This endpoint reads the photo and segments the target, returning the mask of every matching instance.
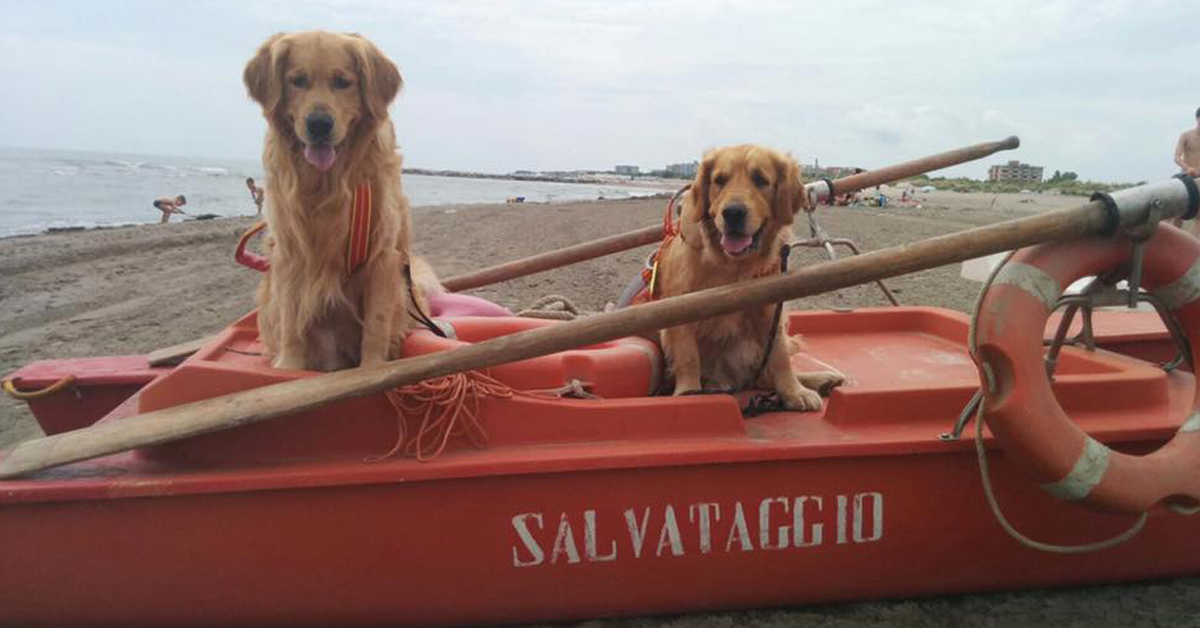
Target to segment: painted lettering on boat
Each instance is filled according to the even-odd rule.
[[[835,495],[832,500],[819,495],[767,497],[757,502],[702,502],[633,507],[617,512],[595,510],[519,513],[510,518],[514,536],[511,548],[513,566],[521,568],[560,564],[602,563],[625,559],[800,549],[830,544],[838,545],[872,543],[884,538],[884,498],[880,492],[864,492],[851,495]]]

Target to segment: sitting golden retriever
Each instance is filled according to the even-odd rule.
[[[659,253],[655,297],[669,297],[781,272],[780,248],[791,239],[790,227],[797,212],[809,203],[796,160],[757,145],[737,145],[709,151],[702,161],[681,214],[679,235],[667,243]],[[844,380],[837,372],[793,373],[784,323],[771,334],[775,305],[767,305],[662,330],[661,339],[675,382],[674,395],[699,391],[704,386],[729,389],[753,387],[775,391],[789,410],[819,410],[822,398],[814,389],[826,393]],[[768,348],[769,359],[756,374]]]
[[[245,68],[243,79],[251,97],[261,104],[268,125],[263,156],[266,175],[270,266],[258,291],[260,336],[278,368],[329,370],[378,364],[399,356],[400,346],[410,327],[410,299],[423,309],[419,290],[412,289],[409,271],[411,228],[408,203],[401,186],[401,162],[387,108],[403,83],[397,68],[373,43],[360,36],[313,31],[271,36]],[[413,271],[428,272],[423,266]]]

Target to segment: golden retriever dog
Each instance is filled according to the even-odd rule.
[[[409,286],[411,224],[408,203],[401,186],[401,162],[387,108],[403,84],[398,68],[372,43],[359,35],[313,31],[274,35],[263,44],[245,68],[243,78],[250,96],[260,104],[268,125],[263,156],[265,172],[270,266],[258,290],[260,336],[274,366],[289,369],[333,370],[378,364],[399,356],[401,344],[410,329],[410,306],[423,308],[418,292]],[[372,201],[365,260],[353,269],[346,253],[352,233],[350,214],[356,186],[369,185]],[[413,272],[430,272],[422,265]]]
[[[790,226],[797,212],[807,206],[808,200],[796,160],[760,146],[747,144],[714,149],[705,154],[680,216],[680,235],[671,240],[659,254],[655,297],[669,297],[781,272],[780,250],[791,238]],[[771,304],[662,330],[661,341],[675,382],[674,395],[700,391],[703,386],[728,389],[757,388],[776,392],[788,410],[819,410],[822,395],[842,382],[842,376],[834,372],[793,373],[783,321],[773,335],[771,329],[776,306]],[[767,350],[771,349],[768,360],[754,379]]]

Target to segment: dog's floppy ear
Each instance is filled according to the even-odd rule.
[[[709,184],[715,159],[714,152],[710,151],[703,158],[698,168],[697,173],[690,187],[688,201],[684,204],[680,219],[680,230],[683,238],[692,248],[699,249],[703,246],[703,231],[701,223],[709,210]]]
[[[385,120],[388,116],[387,109],[404,83],[396,65],[389,59],[370,41],[360,35],[350,34],[355,40],[353,53],[357,63],[361,96],[369,115],[376,120]]]
[[[774,220],[781,225],[788,225],[792,224],[797,213],[808,206],[808,197],[801,178],[799,165],[795,159],[789,156],[776,155],[775,158],[777,170],[777,180],[775,192],[772,204]]]
[[[284,62],[286,58],[286,46],[282,43],[285,33],[276,33],[260,46],[256,54],[248,63],[244,70],[243,77],[244,83],[250,96],[262,105],[264,114],[274,118],[282,101]]]

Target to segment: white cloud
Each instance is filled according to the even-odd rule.
[[[211,2],[182,8],[151,3],[123,5],[123,18],[94,29],[81,3],[76,25],[61,19],[62,7],[18,6],[0,28],[0,43],[11,52],[33,42],[26,55],[0,58],[0,98],[24,119],[0,121],[0,135],[17,144],[96,147],[256,157],[263,123],[239,82],[242,65],[258,43],[274,31],[316,27],[359,31],[373,39],[401,65],[408,87],[393,109],[410,165],[479,169],[603,167],[629,162],[649,167],[697,157],[705,147],[739,141],[761,141],[810,159],[872,167],[966,144],[1020,134],[1024,145],[1013,158],[1100,179],[1149,179],[1170,173],[1173,143],[1200,101],[1191,85],[1191,64],[1198,54],[1190,8],[1184,3],[1070,0],[975,3],[860,1],[815,4],[786,2],[535,0],[524,2],[354,2],[347,0],[261,0],[242,4]],[[953,171],[981,177],[987,164],[973,164]]]

